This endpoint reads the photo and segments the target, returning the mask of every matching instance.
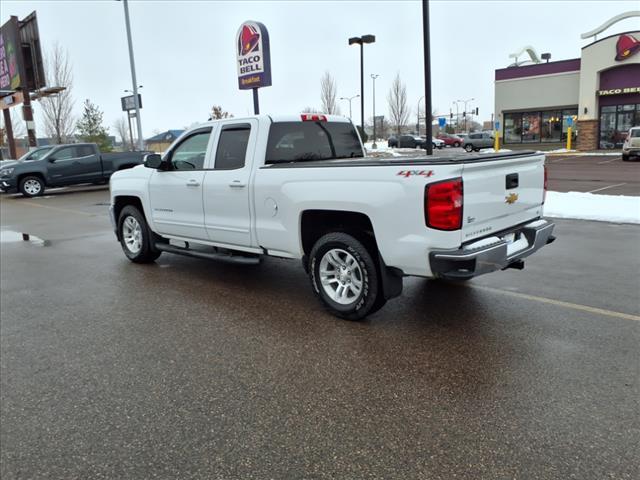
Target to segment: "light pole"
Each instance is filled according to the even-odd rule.
[[[133,88],[134,102],[136,114],[136,119],[138,134],[138,146],[141,151],[144,149],[144,143],[142,131],[140,112],[140,106],[138,100],[138,88],[135,69],[135,65],[130,24],[128,4],[128,0],[122,0],[124,9],[126,29],[127,33],[128,44],[132,82]]]
[[[348,97],[340,97],[340,100],[347,100],[349,103],[349,117],[351,120],[352,114],[351,101],[355,98],[360,97],[360,95],[354,95],[356,96]]]
[[[419,112],[419,108],[421,100],[425,99],[424,95],[418,100],[417,109],[417,116],[416,131],[418,136],[420,135],[419,130],[419,118],[420,120]],[[425,120],[426,122],[426,119]]]
[[[360,45],[360,76],[361,84],[360,86],[361,92],[360,96],[361,100],[361,129],[364,134],[364,69],[363,52],[363,48],[364,44],[369,43],[375,43],[375,35],[368,35],[364,35],[360,37],[352,37],[348,39],[348,44],[351,45],[356,44]]]
[[[454,132],[454,133],[458,133],[459,125],[459,109],[458,104],[459,100],[455,100],[457,101],[452,102],[456,107],[456,126]]]
[[[376,74],[371,74],[371,76],[373,83],[373,138],[372,149],[377,149],[376,138],[376,126],[375,105],[375,80],[380,76]]]
[[[464,119],[464,127],[465,133],[467,130],[466,114],[467,112],[467,104],[471,101],[475,100],[475,98],[468,98],[470,99],[462,100],[456,100],[456,102],[459,102],[464,103],[465,106],[463,111]]]
[[[429,0],[423,0],[422,3],[423,25],[423,43],[424,65],[425,99],[426,135],[427,139],[426,144],[426,155],[433,155],[432,130],[431,114],[432,110],[431,85],[430,47],[429,11]]]
[[[135,150],[133,139],[132,129],[131,122],[131,116],[129,111],[127,109],[127,114],[128,122],[130,137],[130,144],[131,150]],[[124,92],[127,93],[133,93],[133,91],[131,90],[125,89]],[[141,85],[137,87],[139,88],[139,89],[144,87]]]

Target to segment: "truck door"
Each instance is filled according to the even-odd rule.
[[[170,164],[170,170],[164,171],[157,170],[153,172],[149,182],[149,193],[152,219],[158,233],[190,239],[209,240],[204,224],[203,199],[203,182],[205,173],[204,166],[208,156],[212,133],[211,126],[194,131],[179,142],[166,154]]]
[[[251,236],[250,192],[249,185],[252,169],[258,126],[256,119],[225,122],[219,130],[215,144],[215,158],[212,170],[206,172],[204,182],[204,200],[205,226],[211,241],[230,245],[248,247],[257,247],[257,241]]]
[[[97,182],[103,180],[102,169],[100,155],[95,146],[91,145],[80,145],[76,147],[76,156],[74,164],[77,173],[76,178],[77,183],[85,183]]]
[[[61,148],[53,152],[47,157],[48,163],[47,169],[49,178],[49,183],[54,186],[66,185],[71,184],[78,183],[77,180],[79,173],[76,163],[77,155],[77,146],[70,146]]]

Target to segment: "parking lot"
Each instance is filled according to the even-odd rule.
[[[464,286],[407,278],[403,295],[361,324],[343,321],[327,314],[313,296],[299,262],[268,259],[258,266],[242,267],[163,254],[155,265],[133,265],[124,258],[107,218],[108,191],[102,186],[55,190],[36,200],[4,195],[0,199],[3,239],[1,246],[1,478],[532,478],[631,479],[639,476],[640,316],[639,293],[640,247],[638,226],[567,220],[557,222],[557,241],[531,258],[523,272],[511,270],[481,277]]]

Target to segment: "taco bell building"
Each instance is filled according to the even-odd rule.
[[[613,17],[597,29],[582,35],[589,43],[581,49],[581,57],[567,60],[541,62],[532,47],[526,47],[517,56],[528,53],[532,61],[519,63],[517,59],[511,66],[495,70],[495,115],[500,122],[501,138],[505,145],[519,145],[538,148],[565,145],[569,123],[573,120],[573,134],[574,144],[579,150],[610,149],[620,149],[629,127],[640,126],[640,31],[628,31],[598,38],[598,34],[622,19],[640,15],[637,11]]]

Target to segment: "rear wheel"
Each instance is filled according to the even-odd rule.
[[[356,238],[348,234],[340,232],[325,234],[315,244],[310,254],[309,273],[314,291],[329,311],[338,317],[350,320],[360,320],[382,307],[385,302],[380,284],[378,272],[373,257],[367,248]]]
[[[19,189],[23,196],[28,197],[34,197],[42,195],[44,191],[45,187],[44,182],[41,177],[35,176],[27,176],[20,180]]]
[[[626,154],[622,154],[622,161],[630,161],[630,155]]]
[[[474,149],[473,150],[473,145],[471,144],[466,144],[464,148],[466,152],[470,152],[469,153],[473,151]]]
[[[125,206],[119,216],[118,226],[118,230],[120,241],[123,251],[129,260],[136,263],[150,263],[156,260],[160,256],[161,252],[152,247],[152,234],[147,224],[143,214],[134,206]]]
[[[457,148],[460,147],[460,143],[458,142],[454,142],[453,145],[453,147]]]

